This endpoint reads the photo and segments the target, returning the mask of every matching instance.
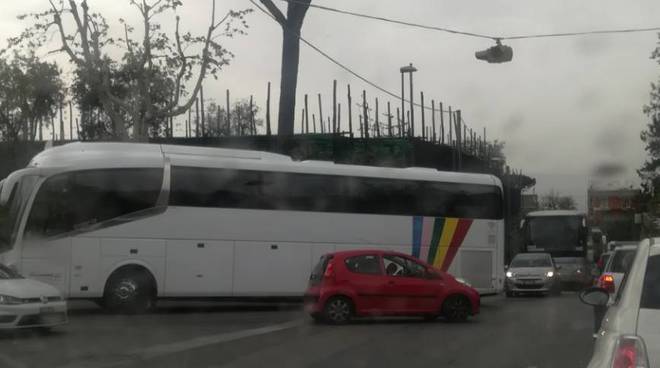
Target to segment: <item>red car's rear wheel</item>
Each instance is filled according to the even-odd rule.
[[[334,324],[344,324],[350,321],[354,314],[354,309],[353,304],[351,300],[345,297],[338,296],[336,297],[332,297],[326,301],[323,312],[323,319],[328,322]]]

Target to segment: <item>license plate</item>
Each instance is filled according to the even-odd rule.
[[[40,314],[51,313],[55,311],[55,308],[53,307],[41,307],[40,310]]]
[[[45,325],[61,323],[63,320],[63,316],[60,314],[44,314],[42,315],[41,316],[41,320],[42,324],[47,324]]]
[[[536,281],[534,280],[519,280],[520,284],[525,285],[529,285],[536,284]]]

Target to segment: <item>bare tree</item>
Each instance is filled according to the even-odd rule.
[[[576,209],[575,200],[570,196],[566,196],[562,195],[554,190],[552,190],[541,198],[541,208],[548,210],[572,210]]]
[[[294,130],[296,94],[299,64],[300,42],[299,38],[305,15],[312,0],[300,0],[288,2],[286,18],[281,10],[274,4],[272,0],[260,0],[281,26],[283,31],[283,37],[279,109],[278,122],[278,135],[293,135]]]
[[[124,37],[114,39],[109,34],[109,26],[101,15],[90,10],[87,0],[81,1],[79,6],[75,0],[49,0],[51,7],[46,12],[24,15],[36,22],[19,36],[10,40],[10,47],[21,45],[34,48],[46,45],[50,28],[55,28],[59,38],[60,47],[53,52],[65,52],[83,80],[93,86],[104,112],[110,118],[115,135],[120,138],[128,138],[130,128],[135,139],[145,138],[153,121],[163,121],[186,112],[193,104],[204,79],[209,75],[216,77],[222,66],[227,65],[233,55],[216,41],[219,37],[245,33],[247,26],[243,16],[252,10],[229,11],[222,17],[216,17],[216,3],[212,0],[209,26],[204,36],[194,36],[189,33],[181,33],[179,15],[175,16],[175,31],[172,39],[162,31],[155,18],[167,12],[173,13],[183,3],[179,0],[129,0],[129,4],[140,13],[142,36],[133,36],[135,28],[120,20],[124,27]],[[126,94],[117,95],[113,76],[118,64],[109,57],[106,49],[112,45],[126,50],[121,62],[132,71],[133,77]],[[165,104],[154,104],[153,97],[155,89],[170,88],[173,98]],[[192,46],[201,47],[201,52],[185,52]],[[188,81],[192,84],[191,92],[187,92],[185,86]],[[162,83],[162,75],[166,75],[166,83]],[[68,24],[73,24],[73,29],[67,29]],[[238,27],[234,21],[241,22]],[[197,66],[197,72],[192,71]]]

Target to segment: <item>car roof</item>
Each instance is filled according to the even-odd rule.
[[[524,257],[535,258],[541,258],[539,257],[531,257],[534,256],[541,256],[550,257],[552,256],[548,253],[538,252],[535,252],[531,253],[519,253],[514,256],[514,258],[519,257],[519,255],[522,259]]]
[[[390,251],[374,249],[360,249],[358,250],[350,250],[340,251],[328,253],[330,255],[337,257],[343,257],[341,258],[347,257],[363,255],[367,254],[374,255],[379,255],[390,254],[397,255],[405,257],[412,257],[408,254],[394,251]]]
[[[619,245],[614,248],[613,252],[622,251],[627,251],[636,250],[638,247],[638,245]]]
[[[558,217],[567,216],[585,216],[584,212],[580,212],[575,210],[545,210],[541,211],[534,211],[527,214],[526,217],[530,218],[533,217],[551,217],[560,216]]]

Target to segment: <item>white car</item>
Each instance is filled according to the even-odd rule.
[[[616,295],[615,300],[608,310],[597,334],[593,355],[588,368],[647,368],[660,366],[660,238],[641,242],[631,268],[622,281],[620,292]],[[581,292],[580,297],[584,303],[602,308],[608,304],[610,297],[607,291],[601,288],[592,288]]]
[[[613,251],[597,283],[598,287],[608,290],[612,296],[615,296],[625,275],[630,268],[634,259],[638,246],[637,244],[633,245],[625,245],[617,246]]]
[[[26,279],[0,263],[0,330],[20,328],[49,328],[64,324],[68,322],[66,302],[59,291],[53,286],[34,280]]]

